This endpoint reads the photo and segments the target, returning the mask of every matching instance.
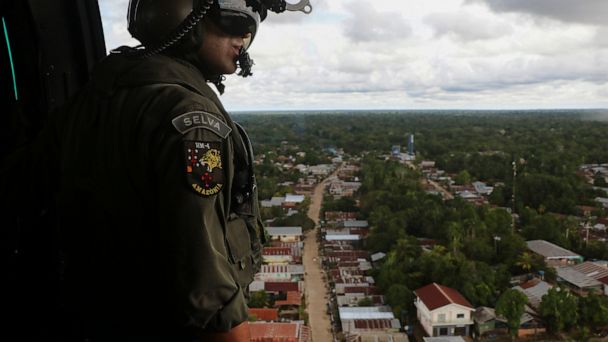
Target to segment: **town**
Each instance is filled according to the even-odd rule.
[[[586,257],[543,238],[522,240],[520,236],[534,236],[524,221],[547,220],[542,213],[532,217],[521,208],[497,204],[496,192],[505,192],[507,185],[503,182],[486,183],[463,171],[454,173],[441,170],[435,161],[418,158],[413,133],[405,137],[404,147],[397,145],[387,146],[385,153],[350,155],[337,146],[323,150],[324,156],[309,159],[327,162],[310,165],[297,162],[307,158],[307,153],[289,141],[281,141],[276,149],[258,156],[256,163],[263,168],[272,160],[272,167],[282,171],[273,194],[260,202],[270,241],[263,249],[264,266],[250,286],[250,326],[253,341],[452,341],[529,339],[534,340],[587,340],[608,335],[608,261]],[[480,211],[485,217],[473,225],[490,225],[490,220],[500,221],[492,233],[485,226],[459,233],[447,230],[446,240],[425,234],[425,228],[409,228],[413,234],[398,233],[397,241],[384,241],[390,234],[376,214],[382,205],[377,198],[370,202],[370,195],[381,188],[368,179],[374,166],[390,170],[402,180],[415,180],[420,196],[428,196],[434,205],[456,206],[461,210]],[[580,164],[575,175],[605,196],[597,196],[576,207],[576,214],[551,214],[550,220],[569,225],[564,234],[586,246],[594,244],[607,247],[608,164]],[[483,271],[486,266],[465,260],[465,256],[472,259],[477,253],[491,265],[499,265],[498,259],[509,259],[512,267],[490,271],[497,280],[485,290],[483,282],[454,280],[464,274],[448,274],[473,265],[473,273]],[[421,276],[422,267],[408,264],[432,260],[458,264],[457,268],[438,264],[427,269],[425,273],[441,272],[443,267],[446,274]],[[488,240],[489,251],[477,246],[482,251],[474,251],[466,244],[476,238]],[[519,163],[511,163],[511,177],[517,177]],[[414,281],[408,278],[437,280],[426,283]],[[400,190],[395,182],[387,185],[389,189]],[[569,317],[562,310],[576,311]],[[488,276],[469,274],[471,278]]]

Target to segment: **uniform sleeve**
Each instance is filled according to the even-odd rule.
[[[239,283],[229,250],[230,241],[226,239],[225,193],[231,178],[232,146],[228,137],[230,130],[212,104],[206,107],[197,108],[175,115],[159,142],[158,155],[153,158],[158,181],[158,217],[160,221],[162,240],[166,242],[166,268],[172,272],[172,294],[175,298],[175,312],[183,327],[201,331],[227,331],[247,319],[247,309],[243,288]]]

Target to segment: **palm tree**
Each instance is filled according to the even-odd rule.
[[[519,259],[515,264],[519,267],[526,272],[530,272],[532,268],[533,258],[531,254],[527,252],[523,252]]]

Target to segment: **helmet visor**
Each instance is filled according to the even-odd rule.
[[[249,7],[245,6],[244,1],[219,1],[219,8],[212,12],[211,19],[223,32],[233,36],[243,37],[245,41],[244,44],[245,49],[248,48],[255,37],[260,20],[259,14],[255,12]]]

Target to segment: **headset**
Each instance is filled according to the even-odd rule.
[[[162,52],[174,46],[178,43],[192,44],[193,48],[199,46],[203,39],[202,34],[195,29],[200,21],[207,16],[222,30],[233,35],[244,36],[250,33],[251,37],[246,40],[244,45],[240,52],[237,62],[239,69],[238,75],[244,77],[253,75],[251,71],[254,62],[246,51],[255,37],[259,24],[266,18],[268,10],[277,13],[281,13],[285,11],[300,11],[307,14],[312,13],[312,7],[309,0],[300,0],[296,3],[289,3],[285,0],[130,0],[127,17],[128,21],[128,29],[134,38],[138,39],[142,44],[134,48],[118,48],[111,53],[126,53],[133,57],[146,58]],[[221,82],[224,77],[220,75],[218,80],[211,80],[222,93],[224,88]],[[191,38],[191,42],[184,42],[186,36]]]

